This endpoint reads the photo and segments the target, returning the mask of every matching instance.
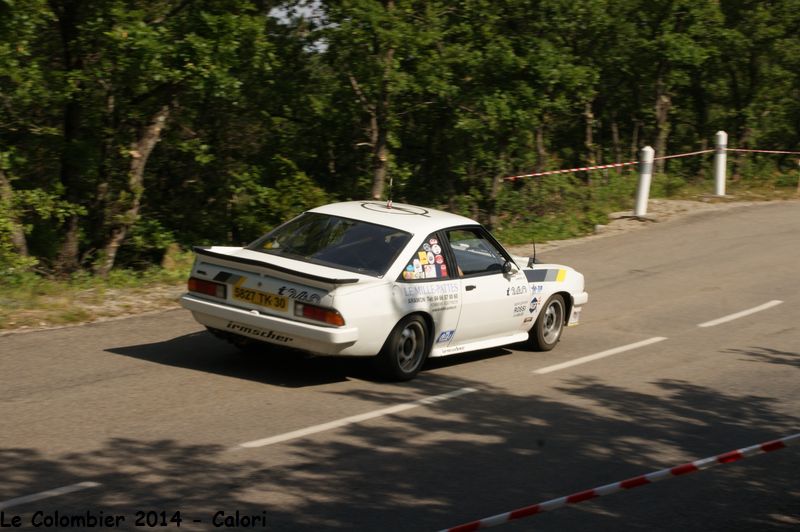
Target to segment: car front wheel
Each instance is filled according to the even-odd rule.
[[[553,349],[559,340],[564,327],[565,317],[565,305],[563,297],[557,293],[549,299],[542,310],[533,328],[530,332],[530,342],[535,349],[541,351],[548,351]]]
[[[414,378],[426,360],[428,353],[428,328],[423,318],[416,315],[412,315],[405,318],[398,323],[388,337],[378,357],[379,368],[385,376],[395,381],[406,381]]]

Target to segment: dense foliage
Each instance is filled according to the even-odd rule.
[[[33,267],[59,274],[87,268],[105,276],[115,264],[142,265],[157,262],[169,244],[242,243],[306,207],[337,199],[385,198],[391,192],[394,199],[447,208],[477,217],[495,227],[532,226],[545,234],[556,226],[591,224],[604,206],[632,194],[635,178],[629,171],[562,175],[503,183],[502,176],[577,165],[635,160],[638,148],[650,143],[659,155],[708,148],[717,129],[729,132],[731,146],[796,150],[800,145],[800,0],[349,0],[304,2],[259,0],[0,0],[0,271],[4,274]],[[682,181],[707,178],[707,157],[659,164],[658,170]],[[734,155],[735,174],[746,177],[776,170],[789,159]]]

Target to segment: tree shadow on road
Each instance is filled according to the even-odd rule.
[[[191,530],[208,530],[212,514],[219,510],[269,516],[268,530],[435,530],[479,518],[796,432],[800,419],[780,413],[770,397],[734,395],[676,380],[651,382],[647,393],[592,380],[565,380],[554,397],[545,398],[534,393],[513,394],[504,389],[471,380],[432,373],[405,385],[402,390],[429,393],[472,387],[479,391],[424,407],[272,446],[234,451],[220,445],[192,445],[171,439],[110,439],[95,451],[48,457],[30,449],[0,450],[0,501],[86,480],[103,483],[99,487],[14,508],[28,515],[35,510],[82,511],[92,509],[131,515],[134,510],[182,511],[186,517],[203,519],[205,524],[181,527]],[[800,457],[795,448],[788,449],[527,519],[504,529],[573,530],[793,530],[800,521]],[[373,386],[347,391],[348,395],[392,405],[400,396],[392,393],[377,396]]]
[[[796,352],[783,351],[775,349],[763,347],[751,347],[747,349],[729,349],[725,352],[744,355],[751,359],[772,364],[785,365],[800,368],[800,353]]]

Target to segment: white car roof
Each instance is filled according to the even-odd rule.
[[[315,212],[359,220],[403,230],[413,234],[428,233],[448,227],[464,225],[480,225],[474,220],[458,215],[430,208],[398,203],[394,203],[391,207],[387,207],[387,202],[376,201],[353,201],[330,204],[312,209],[308,212]]]

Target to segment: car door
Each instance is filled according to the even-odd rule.
[[[407,258],[405,267],[396,284],[398,305],[403,309],[403,314],[418,311],[426,313],[433,318],[432,342],[435,349],[447,346],[454,336],[460,311],[459,298],[461,287],[459,278],[451,266],[451,257],[443,250],[440,233],[432,233],[426,237],[413,254]]]
[[[510,335],[520,330],[528,307],[529,298],[527,282],[523,273],[515,265],[512,272],[504,273],[504,264],[512,260],[484,228],[476,225],[445,230],[445,235],[461,284],[461,310],[453,344],[463,344]]]

